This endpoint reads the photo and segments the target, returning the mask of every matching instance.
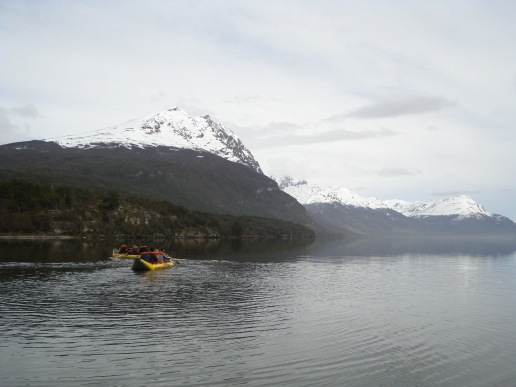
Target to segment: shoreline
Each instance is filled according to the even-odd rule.
[[[48,235],[43,236],[35,235],[0,235],[0,239],[19,239],[34,240],[55,239],[61,239],[65,240],[74,239],[81,239],[81,237],[69,236],[60,236],[54,235],[46,236]]]
[[[106,236],[102,235],[96,236],[81,236],[59,235],[0,235],[0,240],[76,240],[101,239],[110,240],[108,239],[124,240],[137,238],[144,239],[157,239],[161,240],[168,239],[175,239],[179,240],[192,239],[203,240],[226,239],[230,240],[249,239],[316,239],[316,237],[301,236],[293,235],[270,235],[262,236],[258,235],[254,236],[247,235],[239,236],[218,237],[206,236],[201,237],[197,236],[183,236],[167,237],[145,236],[134,237],[130,236]]]

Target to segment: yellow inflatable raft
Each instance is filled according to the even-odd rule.
[[[138,255],[137,255],[119,254],[118,249],[114,249],[113,248],[112,257],[117,258],[135,259],[140,257],[139,253]]]
[[[146,261],[138,257],[138,258],[134,259],[133,265],[132,265],[131,269],[135,271],[152,271],[160,269],[164,269],[169,268],[174,266],[174,262],[172,261],[153,264]]]

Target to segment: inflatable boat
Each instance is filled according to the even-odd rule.
[[[144,260],[139,257],[135,258],[133,263],[131,269],[135,271],[152,271],[156,270],[169,268],[174,266],[174,262],[172,261],[162,261],[155,263],[151,263]]]
[[[133,259],[140,258],[140,256],[139,254],[135,255],[127,254],[120,254],[118,249],[114,248],[112,253],[112,257],[117,258],[122,258]]]

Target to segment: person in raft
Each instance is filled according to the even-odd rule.
[[[148,262],[150,262],[150,256],[147,250],[147,246],[141,246],[139,249],[140,258]]]
[[[128,252],[127,248],[125,244],[122,244],[120,248],[119,249],[118,253],[120,254],[124,254]]]
[[[154,248],[151,247],[150,250],[150,256],[153,264],[160,263],[160,260],[158,256],[158,250]]]
[[[164,249],[160,249],[160,255],[165,262],[169,262],[171,261],[171,257],[166,254]]]
[[[139,252],[140,250],[140,258],[152,264],[158,263],[159,262],[157,258],[154,253],[154,249],[152,247],[149,252],[146,246],[141,246]]]
[[[137,246],[135,245],[131,246],[133,247],[127,247],[126,254],[129,255],[134,255],[139,254],[139,250]]]
[[[162,250],[157,248],[153,250],[156,257],[159,261],[163,261],[168,262],[170,261],[164,256],[164,250]]]

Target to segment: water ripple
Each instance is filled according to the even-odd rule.
[[[0,312],[2,329],[0,335],[0,385],[56,386],[63,385],[155,385],[223,386],[232,385],[267,386],[466,386],[503,385],[516,378],[513,362],[516,351],[516,260],[514,256],[483,258],[460,255],[406,255],[390,257],[327,256],[323,257],[305,256],[281,262],[239,262],[224,260],[185,260],[173,269],[140,275],[129,271],[130,261],[106,259],[95,262],[0,263]]]

